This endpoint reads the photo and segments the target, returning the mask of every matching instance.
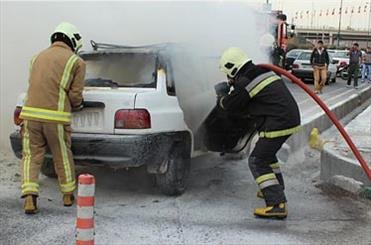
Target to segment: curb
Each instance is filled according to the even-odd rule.
[[[363,183],[352,178],[347,177],[340,175],[336,175],[329,178],[328,183],[329,183],[341,189],[365,199],[371,200],[371,186],[364,186],[364,184]]]
[[[320,176],[321,180],[325,181],[329,180],[335,176],[339,175],[348,177],[363,183],[367,185],[371,185],[371,182],[366,175],[364,171],[360,165],[357,160],[348,158],[340,155],[334,150],[330,147],[334,144],[330,143],[326,143],[321,153],[320,161],[321,163]]]
[[[346,191],[360,196],[363,190],[363,183],[352,178],[347,177],[340,175],[336,175],[332,177],[331,177],[328,182]]]
[[[298,133],[291,136],[287,142],[289,144],[291,152],[294,152],[298,150],[307,145],[310,133],[313,128],[318,128],[321,133],[334,125],[323,111],[320,115],[310,120],[304,121],[301,129]],[[367,86],[366,88],[361,89],[359,93],[353,95],[346,100],[338,103],[332,106],[330,106],[330,110],[336,115],[339,120],[346,116],[359,106],[371,98],[371,86]]]
[[[367,198],[365,199],[371,200],[371,186],[367,186],[369,187],[364,187],[361,191],[359,195],[363,198]]]

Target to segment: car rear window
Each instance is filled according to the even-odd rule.
[[[287,53],[287,57],[297,58],[296,57],[303,51],[299,50],[292,50]]]
[[[87,66],[86,71],[85,86],[92,87],[131,87],[156,88],[156,57],[154,54],[142,53],[98,53],[94,54],[83,55],[82,57],[85,61]]]

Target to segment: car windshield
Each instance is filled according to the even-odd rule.
[[[87,66],[86,71],[85,86],[92,87],[135,87],[156,88],[156,57],[154,54],[142,53],[113,53],[103,54],[99,53],[97,54],[88,54],[81,56],[85,61]]]
[[[311,54],[312,53],[306,52],[302,52],[298,58],[298,60],[310,60]]]

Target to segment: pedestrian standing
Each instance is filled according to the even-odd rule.
[[[348,76],[347,87],[350,88],[351,86],[352,75],[353,77],[354,75],[354,88],[358,89],[358,78],[360,67],[360,65],[362,57],[362,53],[359,49],[359,47],[358,43],[354,43],[351,49],[348,54],[349,56],[349,61]]]
[[[367,76],[367,78],[370,84],[371,82],[371,47],[367,47],[366,54],[364,56],[364,61],[362,71],[362,82],[365,82]]]
[[[322,90],[325,85],[327,78],[327,68],[329,64],[329,56],[327,51],[323,46],[323,41],[319,40],[317,43],[317,46],[313,51],[311,55],[310,62],[313,68],[314,81],[315,85],[315,93],[322,93]]]
[[[57,173],[60,190],[63,194],[63,206],[71,206],[74,202],[73,193],[76,187],[74,165],[71,147],[71,111],[83,109],[83,99],[82,94],[84,86],[85,68],[85,63],[76,53],[82,46],[82,38],[76,27],[69,23],[64,22],[59,25],[51,36],[51,46],[40,53],[32,59],[30,68],[29,85],[25,101],[20,116],[24,121],[22,132],[22,195],[24,199],[24,213],[29,214],[37,214],[37,199],[39,192],[38,180],[40,169],[44,161],[44,155],[48,147],[53,155],[54,166]]]

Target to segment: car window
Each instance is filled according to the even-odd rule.
[[[157,77],[156,68],[156,57],[154,54],[140,53],[109,53],[105,54],[99,53],[97,54],[84,55],[82,58],[86,61],[86,73],[85,86],[94,87],[133,87],[156,88],[156,75]]]
[[[334,57],[337,58],[349,58],[348,53],[349,52],[336,52],[335,54],[334,52]]]
[[[299,50],[292,50],[287,53],[287,57],[296,57],[303,51]]]
[[[298,60],[310,60],[311,54],[312,53],[307,52],[303,52],[299,55]]]

